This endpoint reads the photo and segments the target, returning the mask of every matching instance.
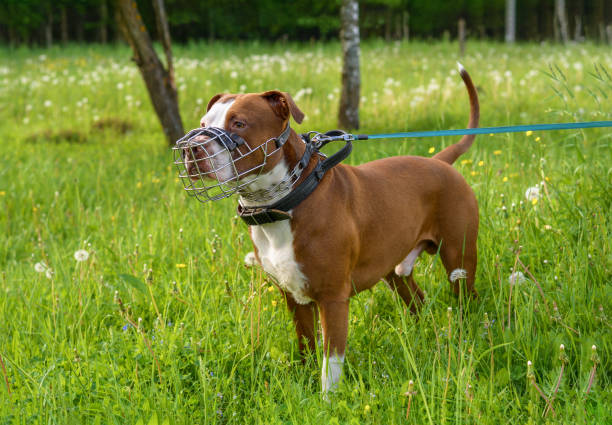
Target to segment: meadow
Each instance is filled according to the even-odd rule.
[[[612,251],[611,247],[612,155],[610,129],[478,136],[470,151],[454,164],[474,189],[480,208],[479,261],[476,284],[480,297],[476,302],[452,296],[439,256],[421,256],[414,277],[427,294],[424,308],[415,318],[383,283],[352,298],[347,358],[339,390],[326,402],[320,397],[320,349],[301,362],[291,318],[278,291],[260,270],[243,267],[242,260],[251,247],[246,226],[235,217],[235,198],[203,205],[185,195],[140,77],[127,46],[72,46],[47,50],[0,50],[0,424],[299,424],[612,423]],[[606,46],[528,44],[512,46],[473,41],[461,60],[480,90],[481,126],[612,119],[612,51]],[[335,129],[340,79],[339,44],[193,44],[175,47],[177,85],[185,129],[196,127],[209,99],[218,92],[289,91],[307,116],[298,131]],[[468,119],[468,98],[456,68],[458,46],[447,42],[385,43],[371,40],[362,46],[361,133],[463,128]],[[358,142],[347,163],[356,164],[391,155],[431,155],[457,139],[439,138],[402,141]]]

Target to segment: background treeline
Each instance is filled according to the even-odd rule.
[[[264,40],[268,41],[289,40],[299,41],[322,40],[338,37],[340,0],[165,0],[170,28],[174,42],[186,42],[192,40]],[[360,25],[363,38],[379,37],[390,39],[456,37],[458,20],[462,18],[466,21],[468,37],[503,40],[505,31],[505,12],[507,0],[362,0],[360,4]],[[114,17],[114,4],[112,0],[0,0],[0,43],[12,45],[48,45],[71,42],[108,42],[116,40],[119,36]],[[612,0],[570,0],[565,4],[569,37],[577,42],[586,39],[612,42]],[[555,0],[516,0],[516,39],[521,40],[533,40],[560,39],[555,24]],[[138,0],[137,4],[150,31],[155,32],[151,0]]]

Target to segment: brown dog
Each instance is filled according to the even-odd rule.
[[[412,277],[413,265],[422,250],[432,254],[439,252],[454,293],[459,294],[459,281],[464,280],[467,293],[476,297],[474,286],[477,258],[478,205],[473,192],[461,175],[450,165],[471,146],[475,136],[464,136],[458,143],[443,150],[432,158],[408,156],[385,158],[354,167],[342,164],[328,170],[313,193],[291,211],[291,219],[249,227],[255,250],[244,259],[249,262],[257,261],[277,282],[293,315],[300,347],[314,349],[316,330],[316,311],[318,306],[323,334],[324,362],[322,368],[322,389],[324,393],[335,388],[341,374],[347,338],[350,297],[384,280],[398,293],[413,313],[423,303],[423,293]],[[206,114],[201,121],[202,127],[217,127],[237,135],[252,149],[267,143],[287,129],[291,115],[299,124],[304,116],[288,94],[276,91],[257,94],[218,94],[210,100]],[[258,178],[247,185],[245,191],[254,193],[274,186],[292,170],[304,153],[306,144],[292,129],[287,141],[267,158],[258,154],[243,158],[231,167],[224,167],[233,159],[229,153],[216,155],[212,167],[218,168],[215,178],[220,181],[246,173],[245,181],[249,182],[247,170],[262,168]],[[478,127],[479,105],[476,91],[467,72],[460,66],[460,73],[468,91],[470,102],[469,128]],[[317,159],[313,156],[300,181],[315,167]],[[243,197],[240,204],[248,207],[258,205],[257,201]],[[196,173],[194,161],[185,161],[190,176]],[[291,187],[278,193],[275,199],[280,199],[291,191]]]

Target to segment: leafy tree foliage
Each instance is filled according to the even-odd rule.
[[[165,0],[173,41],[180,42],[203,39],[283,41],[288,40],[304,41],[337,38],[340,26],[339,14],[340,0],[197,0]],[[431,38],[456,37],[458,18],[466,19],[469,37],[504,39],[505,0],[361,0],[360,5],[360,25],[363,38],[380,37],[391,39],[410,37],[425,39]],[[62,24],[66,29],[68,41],[100,42],[108,35],[109,40],[117,39],[118,34],[113,17],[113,2],[109,0],[0,0],[0,43],[19,44],[45,44],[49,26],[55,43],[61,40]],[[583,37],[594,39],[605,39],[605,27],[612,24],[612,3],[608,0],[575,0],[566,3],[570,34],[574,37],[578,25]],[[517,40],[554,39],[554,0],[517,0]],[[151,0],[136,0],[150,31],[155,30]]]

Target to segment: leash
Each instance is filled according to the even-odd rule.
[[[612,127],[612,121],[594,121],[592,122],[581,122],[567,123],[545,124],[519,125],[511,126],[485,127],[449,130],[420,131],[410,132],[387,133],[373,134],[369,135],[363,134],[354,134],[338,136],[330,136],[332,140],[345,140],[345,136],[352,136],[354,140],[369,140],[378,139],[435,137],[446,136],[469,135],[504,133],[511,133],[531,131],[544,131],[593,128],[608,128]]]
[[[413,138],[484,134],[507,133],[595,128],[612,128],[612,121],[595,121],[593,122],[583,122],[486,127],[463,129],[388,133],[370,134],[352,134],[337,130],[320,133],[312,131],[301,135],[307,147],[303,157],[300,161],[305,167],[314,153],[320,155],[324,160],[318,159],[315,167],[303,181],[284,197],[271,205],[255,207],[249,207],[238,204],[238,215],[248,225],[261,225],[289,219],[292,217],[290,211],[308,197],[316,188],[326,172],[346,158],[352,152],[352,141],[399,138]],[[345,146],[328,158],[318,150],[328,143],[340,140],[345,141]]]

